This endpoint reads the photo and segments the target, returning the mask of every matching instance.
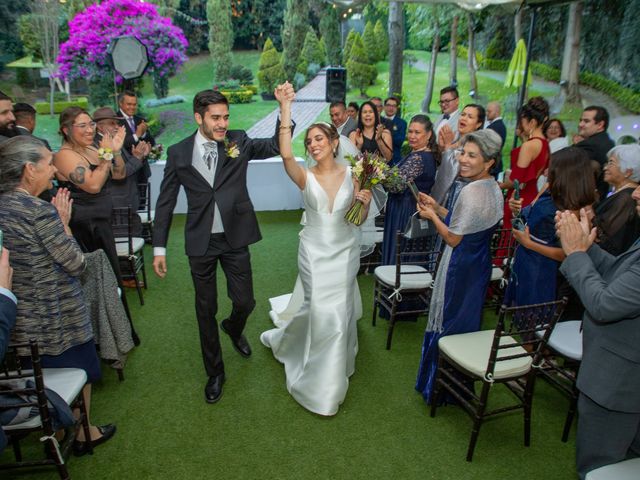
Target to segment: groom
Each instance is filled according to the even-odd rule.
[[[228,130],[229,110],[227,98],[215,90],[203,90],[194,97],[193,110],[198,129],[195,133],[169,148],[166,166],[156,207],[153,244],[154,248],[153,269],[159,277],[164,278],[167,272],[166,246],[174,207],[181,185],[186,192],[188,207],[185,229],[185,248],[189,261],[195,292],[195,300],[201,347],[206,372],[209,378],[205,388],[205,400],[213,404],[221,398],[225,374],[216,318],[217,308],[216,268],[219,261],[227,281],[228,295],[232,302],[232,311],[229,317],[221,322],[221,329],[229,336],[234,347],[243,357],[251,356],[251,348],[243,333],[247,318],[255,307],[250,256],[248,246],[262,239],[255,214],[246,186],[247,167],[250,160],[269,158],[279,154],[278,138],[279,122],[274,137],[267,139],[251,139],[241,130]]]

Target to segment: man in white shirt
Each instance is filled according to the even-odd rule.
[[[445,125],[449,125],[449,126],[457,138],[458,132],[458,122],[460,113],[459,108],[459,94],[457,88],[453,86],[444,87],[440,92],[440,98],[439,103],[442,114],[437,120],[435,124],[435,128],[436,136],[438,136],[440,129]]]

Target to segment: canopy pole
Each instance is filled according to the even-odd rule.
[[[527,47],[525,67],[521,88],[519,94],[518,101],[516,105],[516,120],[517,118],[517,113],[524,104],[525,96],[527,88],[527,83],[531,58],[531,51],[534,37],[534,33],[539,7],[532,8],[532,12],[527,42]],[[514,139],[513,148],[517,148],[518,138],[515,134]]]

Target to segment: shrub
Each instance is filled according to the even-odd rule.
[[[310,27],[305,38],[304,45],[300,57],[300,63],[299,61],[297,72],[307,75],[307,69],[309,65],[314,63],[320,65],[324,60],[324,56],[321,51],[319,41],[314,30]]]
[[[281,61],[280,54],[275,48],[270,38],[268,38],[264,45],[263,51],[260,58],[259,65],[259,70],[257,74],[259,85],[261,91],[271,94],[274,90],[276,86],[284,81],[285,76]]]
[[[355,38],[358,34],[354,30],[350,30],[346,40],[343,52],[342,65],[346,65],[349,60],[350,56],[350,51],[352,47]]]
[[[77,106],[87,110],[89,109],[89,100],[85,97],[79,97],[70,101],[54,101],[54,113],[61,113],[65,109],[72,106]],[[50,114],[50,102],[36,102],[34,106],[38,114]]]
[[[253,91],[246,89],[240,90],[220,90],[220,92],[226,97],[230,104],[250,103],[253,99]]]
[[[378,20],[374,27],[374,34],[376,39],[376,43],[378,48],[378,59],[382,60],[386,59],[388,55],[389,45],[388,34],[381,21],[382,20]]]
[[[244,66],[240,65],[232,65],[230,72],[230,79],[234,79],[239,81],[243,85],[252,83],[254,79],[252,71],[248,68]]]
[[[258,92],[258,88],[256,85],[252,84],[248,85],[242,85],[242,87],[246,90],[250,90],[255,96]]]
[[[315,63],[311,63],[307,68],[306,74],[306,78],[308,79],[312,79],[317,75],[321,68],[320,64]]]
[[[301,89],[305,84],[306,83],[306,79],[305,75],[301,74],[299,72],[295,74],[293,78],[293,83],[292,81],[295,90],[297,91]]]
[[[165,105],[172,104],[181,103],[185,102],[185,98],[179,94],[174,96],[167,97],[160,99],[152,99],[148,100],[144,103],[145,108],[153,108]]]
[[[379,51],[374,33],[374,28],[373,24],[368,20],[363,31],[362,39],[365,53],[370,63],[376,63],[380,58],[380,51]]]
[[[340,20],[338,17],[337,9],[332,6],[334,5],[326,5],[320,21],[319,27],[326,52],[326,64],[337,66],[341,64],[341,49]]]
[[[373,66],[369,64],[360,35],[356,34],[351,49],[349,61],[347,63],[347,68],[348,76],[351,86],[360,90],[361,95],[365,95],[365,91],[366,87],[374,82],[377,76],[377,69]]]

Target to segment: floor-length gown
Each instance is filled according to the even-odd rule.
[[[346,169],[345,176],[332,205],[330,199],[311,171],[308,171],[303,196],[305,206],[304,227],[300,234],[298,261],[299,273],[293,293],[270,299],[272,309],[270,315],[276,328],[263,333],[260,338],[263,344],[271,348],[276,359],[284,364],[287,389],[297,402],[310,411],[322,415],[335,415],[346,395],[350,377],[354,372],[358,346],[356,321],[362,316],[361,298],[356,278],[359,266],[360,250],[357,227],[344,221],[344,215],[351,205],[354,191],[350,168]]]

